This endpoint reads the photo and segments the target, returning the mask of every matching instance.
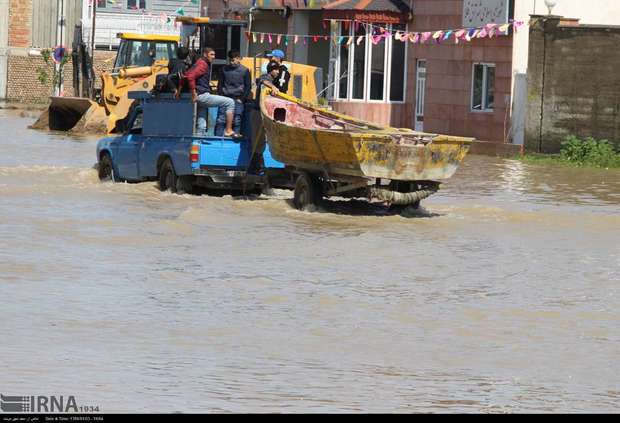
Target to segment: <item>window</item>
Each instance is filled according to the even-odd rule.
[[[117,70],[123,67],[136,66],[151,66],[155,61],[162,60],[169,60],[176,57],[176,42],[170,42],[160,41],[162,42],[149,41],[129,40],[125,41],[123,40],[120,45],[119,50],[114,67]]]
[[[143,113],[141,109],[138,109],[131,125],[130,131],[128,131],[132,134],[142,134],[143,120]]]
[[[127,0],[127,9],[146,9],[146,0]]]
[[[495,64],[482,64],[478,63],[473,65],[472,97],[471,111],[492,111],[494,107],[494,94],[495,72]]]
[[[101,9],[106,8],[107,0],[97,0],[97,9]]]
[[[338,37],[341,41],[332,57],[335,62],[331,84],[330,97],[334,100],[351,100],[393,102],[403,102],[405,89],[406,55],[406,43],[390,38],[383,38],[375,44],[370,37],[377,37],[382,34],[378,25],[345,25],[341,22],[332,35]],[[382,24],[381,26],[392,33],[405,30],[405,25],[393,25]]]

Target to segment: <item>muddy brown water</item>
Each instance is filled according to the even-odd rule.
[[[34,118],[0,110],[0,358],[0,391],[5,395],[74,395],[79,405],[96,405],[109,412],[619,412],[620,400],[620,171],[535,166],[515,161],[470,155],[438,194],[424,201],[421,213],[407,218],[361,202],[335,201],[316,213],[295,211],[290,205],[291,191],[255,199],[161,194],[154,184],[100,184],[94,169],[96,139],[39,133],[25,128]]]

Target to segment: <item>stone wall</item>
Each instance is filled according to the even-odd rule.
[[[8,60],[8,71],[7,100],[34,103],[46,103],[49,96],[53,94],[52,85],[53,65],[47,65],[41,56],[33,56],[24,51],[9,55]],[[100,89],[101,85],[100,75],[102,71],[110,71],[114,64],[114,59],[117,52],[96,51],[95,58],[95,69],[96,77],[95,86]],[[73,77],[73,67],[70,59],[65,65],[63,69],[63,77],[64,85],[63,90],[65,96],[73,96],[73,89],[72,85]],[[42,84],[39,79],[40,71],[46,72],[48,76],[48,83]]]
[[[528,100],[527,105],[525,150],[546,153],[559,153],[561,143],[567,136],[573,134],[582,137],[591,136],[598,139],[607,139],[620,146],[620,49],[620,27],[579,25],[569,21],[565,23],[558,17],[539,17],[532,17],[530,24],[529,58],[528,67]]]

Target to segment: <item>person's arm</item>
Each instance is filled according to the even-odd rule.
[[[251,77],[250,72],[246,67],[246,71],[244,75],[244,86],[243,101],[245,102],[250,97],[251,91]]]
[[[262,84],[270,88],[271,88],[272,95],[276,95],[280,92],[278,88],[275,86],[273,82],[272,82],[267,79],[261,81]]]

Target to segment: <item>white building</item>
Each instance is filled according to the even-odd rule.
[[[174,22],[174,17],[178,15],[193,16],[200,16],[200,1],[184,0],[96,0],[97,6],[95,24],[95,42],[96,48],[105,48],[112,49],[118,45],[116,34],[120,32],[128,32],[146,34],[179,35],[179,27]],[[93,11],[92,0],[83,0],[82,18],[85,41],[90,45]]]

